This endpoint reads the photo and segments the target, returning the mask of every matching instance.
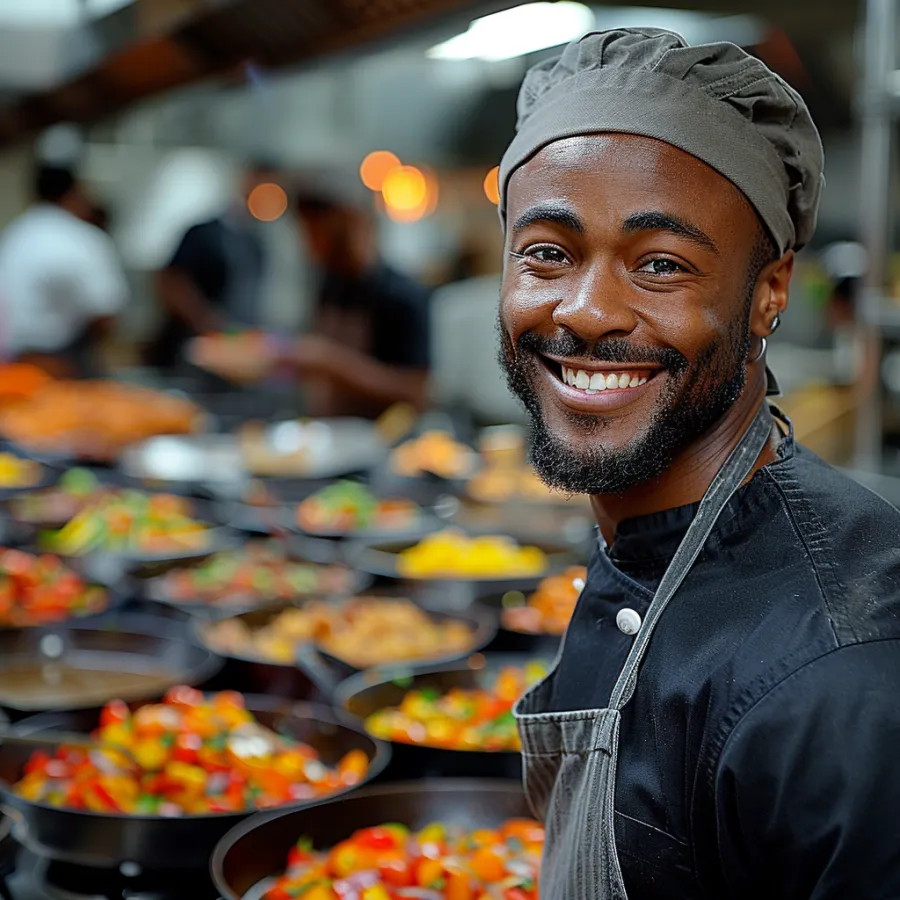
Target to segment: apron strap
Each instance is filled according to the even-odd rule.
[[[752,423],[719,471],[704,495],[697,513],[661,581],[612,693],[609,707],[621,710],[630,700],[635,690],[639,668],[659,619],[700,553],[720,514],[729,500],[751,472],[755,463],[770,437],[773,419],[767,404],[764,400]]]

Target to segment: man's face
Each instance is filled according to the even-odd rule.
[[[699,160],[660,141],[628,135],[600,135],[573,138],[551,144],[513,174],[508,191],[506,246],[500,308],[501,356],[511,388],[525,404],[534,425],[533,461],[544,480],[561,489],[592,494],[619,493],[659,475],[677,455],[722,417],[743,389],[748,348],[748,321],[753,285],[748,276],[760,226],[752,208],[734,185]]]

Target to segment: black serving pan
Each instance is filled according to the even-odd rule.
[[[309,646],[298,648],[296,664],[280,664],[247,654],[231,654],[214,649],[215,645],[206,641],[205,630],[226,620],[219,619],[214,623],[195,622],[195,631],[199,642],[225,659],[225,669],[220,680],[236,690],[274,694],[305,699],[321,697],[330,703],[339,683],[360,671],[349,662],[316,647]],[[448,613],[427,609],[428,614],[439,620],[454,618],[467,622],[472,630],[472,643],[464,653],[447,654],[427,662],[434,665],[459,659],[488,646],[496,632],[496,620],[491,612],[482,608],[473,608],[460,612]],[[263,626],[293,604],[281,604],[230,617],[243,621],[252,629]],[[343,602],[335,598],[334,603]]]
[[[468,828],[494,828],[507,819],[531,816],[520,786],[507,781],[453,779],[421,781],[371,787],[339,801],[325,801],[303,810],[254,816],[225,835],[214,850],[210,867],[215,884],[224,900],[260,900],[285,869],[288,853],[301,837],[308,837],[316,848],[327,849],[348,838],[358,829],[390,822],[401,823],[416,831],[435,821]]]
[[[476,599],[487,594],[516,590],[533,591],[547,575],[558,573],[566,568],[583,562],[583,548],[546,536],[516,538],[524,545],[536,546],[547,554],[547,568],[540,573],[532,576],[460,577],[411,578],[398,572],[397,555],[418,542],[412,541],[394,541],[374,543],[359,542],[348,547],[346,555],[349,564],[362,571],[381,577],[417,585],[432,604],[437,605],[442,594],[457,596],[463,592],[467,593],[470,599]],[[453,605],[459,605],[460,601],[453,601]]]
[[[111,615],[97,622],[81,624],[72,623],[0,631],[0,706],[19,714],[40,712],[57,708],[76,709],[97,708],[114,697],[134,701],[157,697],[176,684],[201,685],[219,671],[222,660],[193,641],[184,625],[144,616],[130,616],[124,613]],[[13,689],[13,678],[25,683],[24,689],[17,692]]]
[[[362,719],[385,707],[398,705],[408,691],[429,688],[444,693],[453,687],[472,688],[489,685],[503,667],[513,665],[520,666],[537,659],[545,661],[549,670],[550,660],[533,654],[494,653],[482,654],[478,653],[464,660],[437,665],[392,666],[366,670],[342,682],[334,692],[334,705]],[[386,778],[477,777],[521,779],[521,759],[519,751],[452,750],[421,745],[392,742],[394,754]]]
[[[69,810],[21,799],[9,787],[19,778],[23,766],[34,748],[11,742],[0,745],[0,795],[14,822],[14,833],[19,843],[42,856],[80,865],[117,868],[127,863],[146,869],[195,869],[205,867],[219,838],[251,813],[226,813],[178,817],[138,816]],[[250,696],[246,698],[247,707],[265,727],[313,746],[326,764],[333,764],[352,749],[362,749],[370,758],[370,768],[362,784],[381,773],[391,754],[387,744],[374,740],[351,721],[326,708],[268,697]],[[49,713],[24,720],[15,727],[18,733],[34,735],[42,731],[89,732],[97,726],[99,713],[95,711]],[[301,801],[284,808],[296,809],[309,804]],[[347,795],[355,786],[331,796]]]

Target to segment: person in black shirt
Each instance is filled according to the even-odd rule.
[[[163,322],[148,351],[148,362],[163,367],[171,367],[180,361],[186,341],[197,335],[220,331],[227,327],[253,327],[262,325],[262,288],[266,262],[263,244],[247,206],[247,201],[254,188],[261,184],[278,180],[278,173],[270,163],[257,162],[250,165],[243,176],[239,198],[224,214],[214,219],[194,225],[185,233],[170,262],[157,276],[157,290],[164,312]]]
[[[520,95],[517,133],[500,166],[500,189],[506,253],[500,303],[502,356],[510,385],[533,420],[533,463],[550,486],[590,495],[600,529],[585,584],[552,674],[517,704],[527,795],[547,827],[540,896],[560,900],[871,900],[900,897],[900,781],[895,756],[900,734],[900,512],[795,443],[789,421],[765,400],[778,389],[765,367],[766,342],[786,310],[795,252],[813,236],[824,162],[818,134],[802,98],[760,62],[730,43],[688,47],[677,34],[647,27],[588,34],[528,73]]]
[[[319,415],[359,415],[373,418],[393,403],[405,402],[420,410],[426,405],[429,362],[429,291],[413,279],[391,268],[379,256],[372,217],[361,206],[305,189],[298,194],[295,206],[312,261],[318,268],[321,279],[311,333],[298,341],[292,358],[307,387],[311,413]]]

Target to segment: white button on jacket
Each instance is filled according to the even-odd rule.
[[[639,614],[635,610],[628,608],[623,608],[617,614],[616,619],[616,623],[620,631],[627,635],[635,635],[639,631],[642,624],[642,620]]]

